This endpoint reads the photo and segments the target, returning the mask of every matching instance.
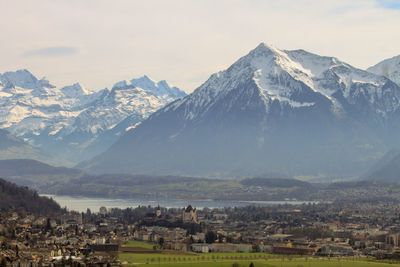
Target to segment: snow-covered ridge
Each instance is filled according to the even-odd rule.
[[[376,74],[384,76],[390,79],[399,85],[400,85],[400,55],[385,60],[367,69],[369,71]]]
[[[78,83],[75,83],[75,84],[61,88],[60,90],[64,95],[68,97],[75,98],[79,97],[83,95],[87,95],[91,93],[87,91],[87,90]]]
[[[153,80],[146,75],[138,78],[133,79],[129,81],[124,80],[116,83],[112,88],[114,90],[134,88],[140,88],[146,91],[154,94],[157,96],[169,98],[177,98],[186,96],[186,93],[181,90],[177,87],[171,86],[164,80],[158,82]]]
[[[7,88],[16,87],[21,87],[27,89],[36,89],[51,88],[55,87],[51,85],[47,80],[43,79],[38,80],[35,76],[25,69],[21,69],[14,72],[6,72],[2,74],[0,74],[0,80],[3,86],[3,87]]]
[[[315,104],[316,96],[322,96],[331,103],[331,110],[337,113],[342,113],[342,99],[338,99],[339,95],[343,96],[349,103],[354,103],[362,96],[381,113],[390,112],[400,107],[400,93],[398,87],[392,89],[390,96],[385,85],[391,82],[386,78],[354,67],[334,57],[321,56],[302,50],[282,50],[270,45],[262,43],[246,55],[238,60],[226,70],[214,74],[189,97],[175,103],[171,108],[177,109],[181,105],[188,111],[186,115],[187,119],[193,119],[199,116],[223,98],[231,91],[238,88],[249,88],[243,85],[252,80],[259,90],[267,109],[270,103],[277,101],[283,105],[288,105],[293,108],[309,107]],[[196,110],[200,111],[196,115]]]
[[[145,76],[137,79],[133,79],[128,83],[120,82],[115,85],[112,90],[106,89],[95,91],[86,89],[78,83],[62,87],[56,87],[45,79],[39,79],[27,70],[20,70],[13,72],[6,72],[0,75],[0,128],[5,128],[15,135],[35,145],[43,147],[47,146],[47,141],[56,142],[66,142],[63,146],[70,144],[76,146],[80,146],[84,143],[91,142],[101,133],[109,130],[128,117],[133,116],[137,119],[131,123],[136,124],[164,105],[186,94],[178,88],[169,86],[165,81],[156,82]]]

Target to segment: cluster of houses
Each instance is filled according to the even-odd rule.
[[[321,205],[311,206],[280,206],[257,209],[242,208],[234,209],[204,209],[198,210],[190,206],[179,210],[148,207],[148,214],[140,219],[128,221],[103,207],[98,212],[93,214],[70,212],[54,217],[44,217],[12,212],[0,214],[0,236],[1,240],[0,255],[1,262],[50,266],[69,261],[84,265],[103,264],[120,266],[116,252],[150,253],[162,250],[173,250],[198,253],[221,252],[261,252],[288,255],[298,255],[335,257],[340,256],[371,256],[381,259],[387,258],[400,259],[400,213],[393,213],[393,208],[387,208],[386,212],[371,213],[371,208],[363,210],[358,207],[356,211],[348,207],[340,208]],[[153,249],[132,249],[122,245],[130,240],[137,240],[153,244]],[[386,221],[379,218],[384,214],[388,217]]]
[[[162,238],[164,248],[201,253],[216,252],[261,252],[290,255],[300,255],[336,257],[341,256],[373,256],[377,258],[397,258],[400,242],[400,230],[392,226],[374,225],[375,222],[368,211],[363,215],[358,214],[358,219],[354,219],[354,213],[344,209],[344,213],[339,213],[330,220],[322,221],[315,221],[306,216],[308,207],[304,206],[300,209],[293,207],[271,208],[272,219],[245,222],[234,218],[230,218],[228,214],[222,210],[203,210],[197,211],[190,206],[182,210],[182,221],[195,223],[202,225],[201,232],[191,233],[181,228],[172,228],[148,226],[142,226],[136,229],[134,236],[136,240],[149,241],[158,244]],[[324,214],[336,211],[322,207],[315,211]],[[207,240],[208,233],[213,233],[211,240]],[[157,220],[164,218],[160,213]],[[173,220],[180,219],[176,217],[172,217]]]

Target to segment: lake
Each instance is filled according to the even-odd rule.
[[[201,209],[205,207],[210,208],[236,207],[240,207],[252,205],[263,206],[286,204],[291,204],[296,205],[306,203],[318,203],[316,202],[292,201],[233,201],[207,200],[185,200],[181,199],[161,200],[156,201],[143,199],[117,199],[97,198],[93,198],[69,196],[64,196],[41,194],[43,196],[51,197],[63,207],[67,207],[69,210],[73,210],[83,212],[88,208],[92,211],[99,212],[99,208],[103,206],[107,208],[123,208],[143,206],[155,206],[160,205],[161,207],[172,208],[182,208],[190,204],[194,207]]]

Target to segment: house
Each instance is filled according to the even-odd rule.
[[[350,246],[343,245],[339,245],[323,244],[318,250],[316,254],[316,255],[323,256],[352,256],[354,255],[354,251],[353,250]]]
[[[158,205],[156,209],[156,217],[160,218],[162,214],[161,207]]]
[[[208,253],[209,251],[209,245],[207,244],[197,243],[195,243],[191,245],[191,249],[193,252],[202,253]]]
[[[107,208],[103,206],[99,208],[99,214],[103,216],[107,215]]]
[[[400,241],[400,234],[391,234],[386,236],[386,243],[389,244],[393,245],[395,247],[399,247]]]
[[[188,206],[182,210],[182,221],[185,222],[191,222],[198,223],[198,219],[197,210],[190,205]]]

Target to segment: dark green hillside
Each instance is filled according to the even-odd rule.
[[[40,197],[37,192],[30,189],[26,187],[17,186],[16,184],[0,179],[0,212],[11,211],[25,211],[31,213],[43,215],[59,212],[62,211],[60,207],[54,200],[44,197]]]

